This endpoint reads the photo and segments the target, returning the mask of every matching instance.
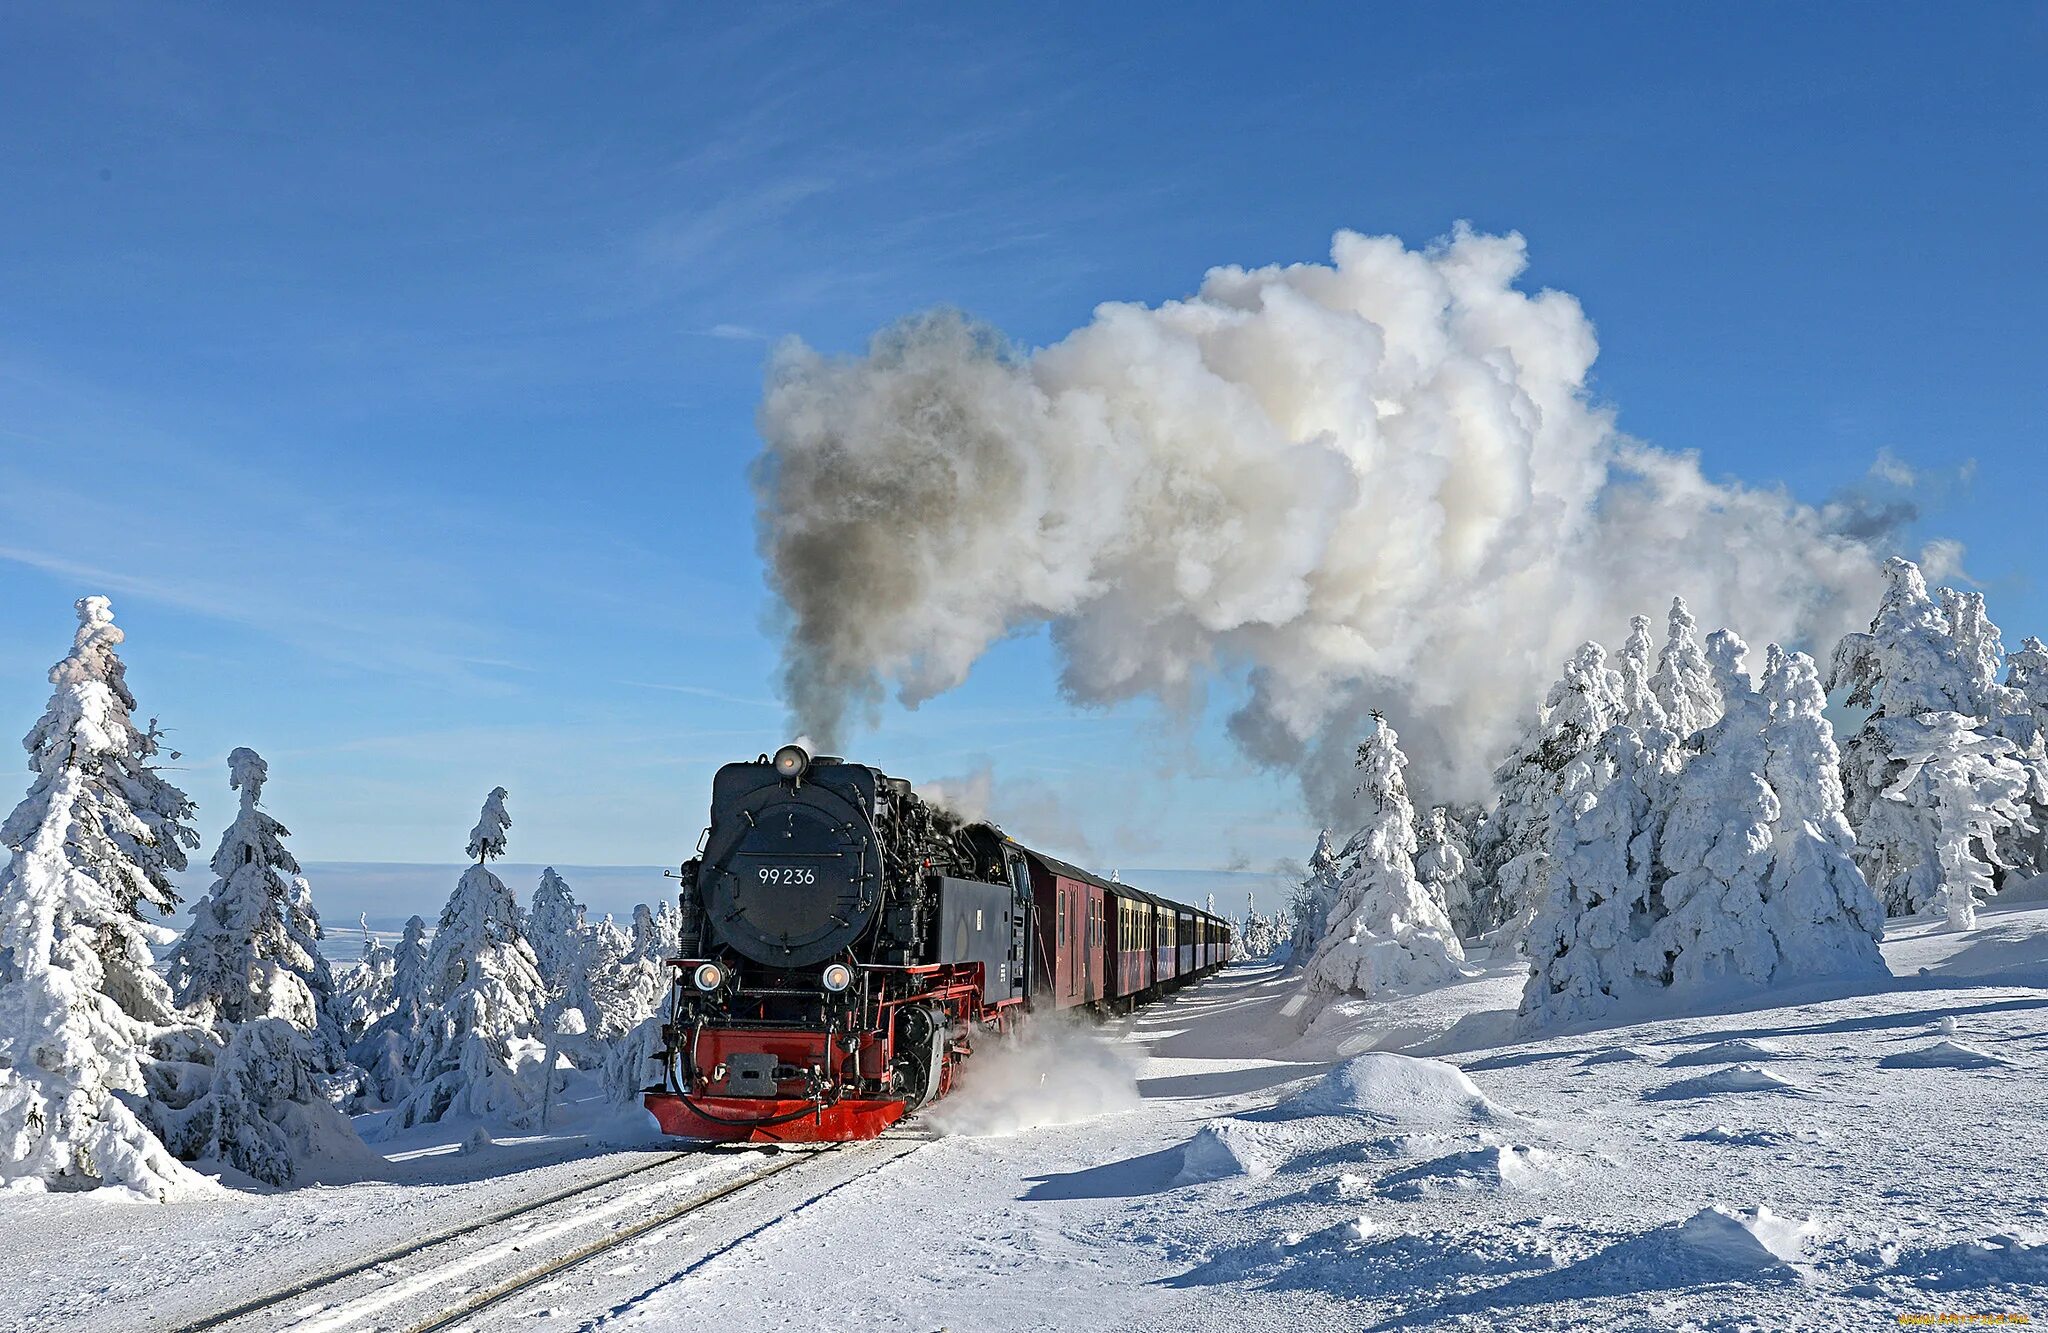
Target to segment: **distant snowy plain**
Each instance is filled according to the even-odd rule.
[[[1250,1329],[1898,1327],[1900,1315],[2013,1313],[2048,1319],[2048,883],[2000,899],[1969,934],[1923,919],[1894,920],[1884,951],[1896,979],[1878,986],[1790,991],[1529,1041],[1511,1035],[1521,966],[1478,957],[1466,980],[1405,999],[1342,1004],[1300,1035],[1294,977],[1271,965],[1243,965],[1126,1021],[1039,1035],[1013,1052],[977,1055],[967,1090],[932,1119],[933,1142],[854,1184],[748,1222],[742,1240],[679,1274],[662,1231],[477,1326],[524,1329]],[[595,1100],[570,1101],[553,1132],[485,1143],[452,1124],[382,1143],[385,1178],[158,1206],[91,1196],[0,1196],[0,1329],[160,1328],[415,1234],[618,1167],[658,1144],[633,1117],[602,1122]]]

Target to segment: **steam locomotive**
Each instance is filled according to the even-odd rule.
[[[878,769],[789,747],[720,769],[714,778],[709,827],[682,873],[683,936],[662,1037],[662,1082],[645,1091],[645,1103],[667,1133],[698,1140],[823,1142],[870,1138],[949,1092],[978,1039],[1010,1030],[1027,1012],[1081,1007],[1121,1011],[1213,972],[1229,960],[1229,929],[1219,917],[1083,871],[1017,843],[991,823],[963,820]]]

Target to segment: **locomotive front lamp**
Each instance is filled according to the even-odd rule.
[[[697,967],[693,975],[693,980],[699,991],[710,992],[716,990],[723,979],[723,971],[716,963],[705,962]]]
[[[836,962],[827,966],[823,971],[821,981],[827,991],[838,993],[847,989],[853,977],[852,969],[845,964]]]
[[[777,750],[773,759],[773,765],[778,775],[785,780],[793,780],[802,776],[810,765],[811,757],[801,746],[790,744]]]

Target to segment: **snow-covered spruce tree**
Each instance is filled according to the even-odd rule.
[[[658,961],[664,963],[680,954],[683,922],[679,902],[674,896],[663,899],[654,914],[654,928],[653,935],[656,945],[653,955]]]
[[[1650,617],[1638,615],[1631,618],[1629,634],[1615,663],[1621,706],[1620,722],[1636,729],[1639,733],[1667,728],[1668,718],[1652,684],[1651,650],[1653,646]]]
[[[2027,693],[1997,678],[2009,665],[1999,627],[1988,618],[1983,594],[1943,587],[1938,594],[1971,689],[1974,705],[1969,711],[1987,732],[2013,742],[2013,757],[2025,772],[2029,784],[2021,800],[2025,819],[1995,825],[1988,829],[1993,860],[2000,869],[2031,876],[2048,867],[2042,856],[2042,828],[2048,825],[2048,738],[2042,734]]]
[[[593,995],[607,1012],[607,1024],[636,1023],[657,1010],[667,996],[671,978],[669,959],[675,955],[677,945],[663,938],[664,919],[645,903],[634,907],[633,926],[624,957],[614,963],[609,956],[616,943],[608,937],[598,948],[605,957],[592,963]],[[604,924],[617,931],[608,918]]]
[[[1713,673],[1700,646],[1695,621],[1682,597],[1674,597],[1668,616],[1666,640],[1651,681],[1651,689],[1664,714],[1663,725],[1683,743],[1719,718],[1723,704],[1715,690]]]
[[[639,1105],[645,1090],[661,1079],[660,1054],[664,1046],[661,1030],[665,1021],[664,1015],[654,1014],[643,1019],[610,1044],[603,1072],[603,1084],[607,1100],[614,1105]]]
[[[1418,878],[1452,923],[1455,933],[1466,937],[1479,933],[1480,918],[1469,871],[1470,863],[1460,843],[1449,810],[1443,806],[1435,806],[1421,823],[1417,833],[1418,849],[1414,865]]]
[[[632,1029],[660,1007],[668,992],[652,983],[653,973],[635,958],[631,939],[608,914],[590,929],[585,970],[589,1007],[585,1013],[589,1032],[609,1041]],[[665,987],[666,971],[660,974]]]
[[[1918,729],[1911,750],[1898,756],[1902,765],[1892,785],[1886,788],[1867,825],[1888,838],[1887,850],[1905,867],[1886,885],[1888,897],[1914,905],[1912,911],[1938,905],[1956,929],[1974,928],[1978,903],[1996,892],[1990,851],[2003,833],[2031,828],[2027,800],[2032,784],[2011,740],[1986,735],[1973,719],[1954,712],[1925,713],[1910,722]],[[1901,738],[1904,729],[1894,726],[1891,736]]]
[[[466,849],[477,860],[463,875],[441,915],[427,956],[428,1010],[407,1057],[410,1091],[392,1119],[398,1129],[438,1121],[450,1114],[487,1118],[525,1119],[534,1109],[540,1089],[520,1074],[522,1056],[539,1054],[534,1041],[546,992],[533,953],[522,933],[523,914],[514,895],[488,867],[489,858],[504,855],[509,820],[503,787],[491,791]]]
[[[1252,895],[1248,892],[1245,915],[1238,921],[1233,923],[1233,957],[1244,959],[1264,958],[1272,954],[1286,938],[1287,922],[1286,917],[1276,914],[1263,914],[1258,911]]]
[[[593,930],[584,922],[585,910],[566,883],[551,867],[544,870],[528,915],[528,933],[548,995],[541,1020],[547,1043],[545,1066],[552,1070],[565,1055],[576,1068],[596,1068],[603,1063],[605,1052],[596,1030],[602,1025],[604,1005],[597,994],[607,983],[599,974],[617,961],[597,951]]]
[[[386,1010],[371,1022],[350,1048],[350,1059],[367,1073],[377,1097],[387,1103],[401,1099],[409,1089],[407,1059],[424,1024],[429,1005],[428,956],[425,943],[426,925],[417,914],[407,921],[398,945],[391,953],[391,976]]]
[[[1989,619],[1983,594],[1942,587],[1937,593],[1953,644],[1952,655],[1964,688],[1968,707],[1956,710],[1991,722],[2028,711],[2024,696],[1997,680],[2005,670],[2007,661],[2000,628]]]
[[[1605,650],[1598,643],[1586,642],[1568,659],[1562,676],[1549,692],[1537,721],[1509,759],[1494,773],[1500,798],[1474,849],[1482,889],[1475,895],[1474,928],[1480,934],[1508,925],[1510,938],[1522,939],[1538,907],[1547,900],[1546,871],[1550,818],[1578,761],[1625,712],[1619,674],[1607,667]]]
[[[2022,647],[2007,658],[2007,685],[2017,696],[2031,722],[2029,735],[2012,735],[2016,742],[2029,749],[2037,742],[2048,741],[2048,645],[2038,638],[2030,636],[2022,641]]]
[[[1666,984],[1685,989],[1768,984],[1777,973],[1781,956],[1764,911],[1771,887],[1780,803],[1763,775],[1768,762],[1764,739],[1769,709],[1743,666],[1747,645],[1724,629],[1708,637],[1707,656],[1724,711],[1720,719],[1692,738],[1698,750],[1676,778],[1660,841],[1662,914],[1650,936]]]
[[[635,906],[632,931],[633,955],[637,958],[664,965],[678,953],[681,923],[679,908],[673,901],[665,900],[656,908],[641,903]]]
[[[65,1190],[111,1184],[158,1199],[207,1185],[173,1158],[138,1115],[150,1040],[170,1032],[172,997],[152,966],[152,942],[170,935],[139,916],[144,904],[163,912],[174,903],[167,872],[184,867],[192,805],[150,764],[159,749],[156,728],[137,729],[117,647],[123,640],[103,596],[78,601],[79,626],[71,653],[48,674],[54,690],[45,712],[25,739],[33,778],[28,794],[0,828],[10,854],[0,879],[0,1178],[8,1186]]]
[[[268,766],[246,746],[229,754],[230,786],[240,793],[240,808],[210,863],[217,879],[168,959],[176,998],[210,1028],[219,1044],[185,1043],[184,1060],[162,1059],[150,1072],[150,1118],[167,1145],[182,1158],[223,1162],[269,1184],[283,1185],[295,1178],[298,1162],[355,1135],[329,1099],[354,1095],[361,1076],[348,1065],[329,967],[317,948],[320,929],[307,884],[282,841],[289,831],[259,808]]]
[[[224,833],[210,864],[216,878],[206,897],[195,909],[193,922],[168,955],[167,968],[177,1002],[228,1028],[263,1017],[278,1017],[309,1035],[332,1023],[332,976],[317,944],[318,919],[294,882],[301,868],[282,843],[289,831],[259,807],[268,767],[256,752],[245,747],[232,750],[228,760],[230,788],[240,794],[239,813]]]
[[[1764,920],[1777,945],[1779,974],[1793,979],[1886,971],[1878,946],[1883,934],[1883,911],[1853,860],[1854,837],[1844,815],[1839,758],[1816,665],[1805,653],[1785,655],[1773,645],[1762,687],[1771,714],[1764,730],[1765,777],[1779,803],[1773,827],[1772,870]]]
[[[339,983],[336,991],[338,1008],[346,1035],[352,1044],[358,1041],[369,1028],[393,1009],[394,951],[370,931],[365,915],[360,921],[364,941],[359,962]]]
[[[1291,893],[1288,904],[1293,957],[1298,960],[1307,959],[1322,939],[1338,898],[1338,888],[1343,878],[1343,865],[1329,829],[1319,831],[1317,844],[1309,860],[1305,877]]]
[[[550,866],[543,870],[528,911],[526,932],[542,978],[552,994],[560,995],[570,974],[581,970],[587,947],[583,905],[577,902],[567,883]]]
[[[76,602],[79,623],[70,655],[51,668],[48,678],[55,688],[45,712],[23,741],[34,777],[28,795],[0,829],[0,839],[10,848],[23,846],[54,817],[77,820],[76,845],[67,848],[67,859],[104,887],[132,924],[100,932],[105,990],[130,1016],[149,1022],[169,1021],[173,1004],[167,987],[154,969],[150,943],[167,941],[171,934],[145,919],[144,907],[166,916],[178,903],[169,876],[187,868],[186,851],[199,843],[189,821],[195,808],[187,795],[163,778],[154,763],[162,739],[154,721],[141,728],[133,720],[135,701],[125,682],[125,666],[116,651],[124,640],[105,597],[89,596]]]
[[[1611,728],[1593,751],[1574,761],[1577,769],[1552,819],[1552,857],[1546,901],[1532,923],[1527,950],[1532,965],[1520,1006],[1525,1027],[1546,1027],[1604,1017],[1621,996],[1660,985],[1663,959],[1647,942],[1662,908],[1656,893],[1658,837],[1662,814],[1654,799],[1665,787],[1665,753],[1676,743],[1669,732],[1655,728],[1644,734],[1625,724]]]
[[[1393,728],[1380,718],[1375,733],[1359,747],[1360,793],[1372,807],[1364,826],[1352,842],[1353,853],[1325,934],[1307,968],[1306,984],[1311,993],[1372,995],[1393,989],[1438,983],[1460,975],[1464,955],[1448,919],[1414,874],[1414,817],[1401,771],[1406,763]]]
[[[2006,866],[2029,867],[2038,844],[2033,807],[2048,798],[2048,762],[2011,740],[2008,732],[2030,737],[2032,730],[2024,718],[2024,692],[1992,684],[1997,633],[1982,616],[1981,603],[1957,594],[1944,594],[1965,628],[1959,641],[1947,611],[1930,596],[1917,566],[1896,556],[1886,564],[1888,588],[1869,631],[1845,636],[1835,653],[1829,687],[1847,689],[1849,705],[1872,709],[1862,729],[1843,749],[1844,810],[1857,837],[1856,861],[1890,916],[1925,911],[1942,899],[1944,849],[1955,815],[1940,806],[1942,782],[1968,781],[1979,794],[1968,859],[1983,863],[1993,880]],[[2012,709],[2007,717],[1987,717],[1976,709]]]

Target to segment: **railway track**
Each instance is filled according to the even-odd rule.
[[[432,1333],[456,1327],[587,1263],[789,1173],[797,1184],[821,1158],[859,1157],[852,1175],[833,1171],[836,1180],[811,1198],[822,1197],[921,1146],[922,1138],[895,1138],[780,1154],[753,1168],[691,1188],[717,1154],[678,1152],[491,1214],[180,1325],[172,1333],[257,1329],[323,1333],[366,1329]]]

